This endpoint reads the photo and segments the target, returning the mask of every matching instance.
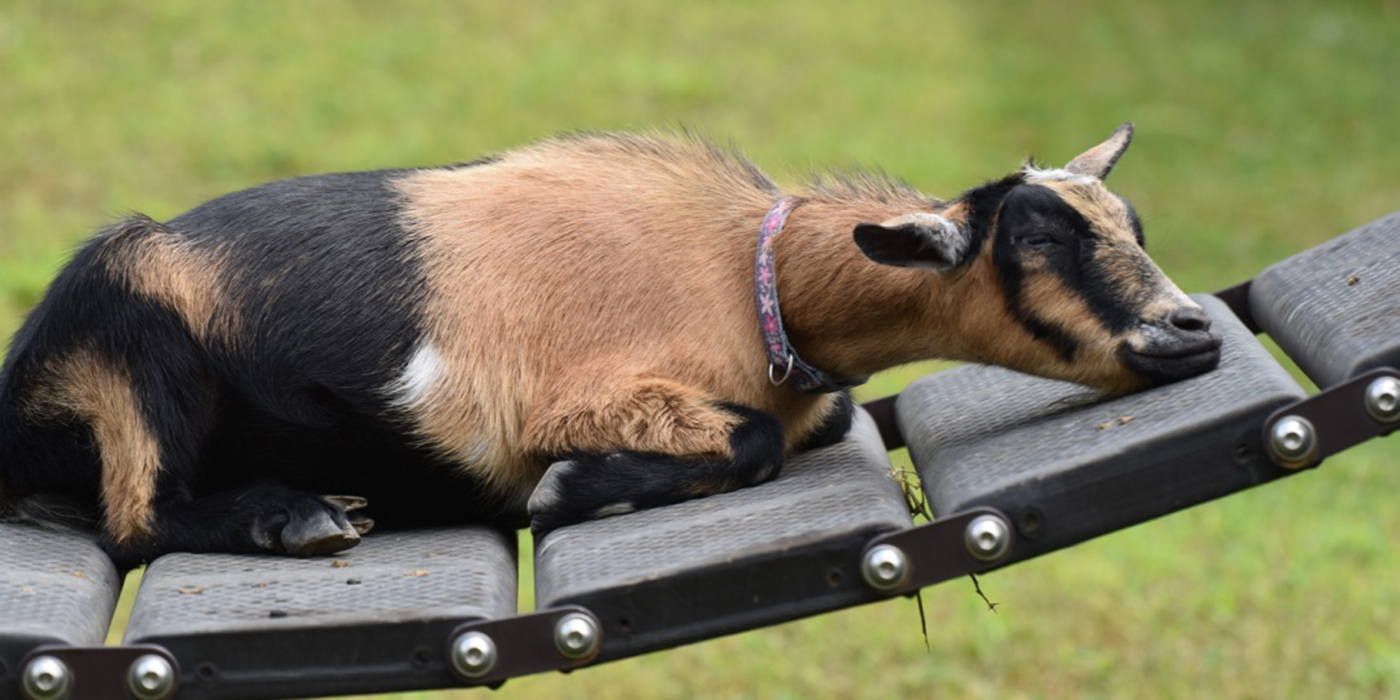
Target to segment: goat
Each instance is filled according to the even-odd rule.
[[[789,197],[740,155],[698,139],[596,133],[557,138],[462,165],[305,177],[267,184],[214,199],[163,224],[137,214],[101,232],[75,254],[14,338],[0,377],[0,506],[13,519],[89,513],[113,559],[128,566],[174,550],[329,554],[356,544],[376,519],[395,526],[479,522],[532,526],[537,534],[580,521],[731,490],[775,477],[786,454],[835,442],[848,430],[853,405],[845,388],[885,368],[936,356],[1003,366],[1122,392],[1200,374],[1217,364],[1220,342],[1204,312],[1163,275],[1142,249],[1142,227],[1131,205],[1101,184],[1131,141],[1131,123],[1060,170],[1028,165],[946,202],[886,177],[864,174],[827,178]]]

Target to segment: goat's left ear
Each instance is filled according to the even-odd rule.
[[[1126,122],[1117,128],[1107,140],[1075,158],[1065,166],[1065,170],[1075,174],[1092,176],[1102,180],[1106,178],[1130,144],[1134,129],[1132,122]]]
[[[968,236],[952,220],[937,214],[918,213],[899,217],[880,224],[868,223],[857,224],[853,232],[854,241],[865,256],[877,263],[900,267],[922,267],[944,272],[962,263],[968,253],[969,243]]]

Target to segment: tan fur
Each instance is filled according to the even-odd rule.
[[[131,381],[125,368],[107,361],[89,350],[80,350],[49,363],[36,389],[28,398],[27,407],[31,415],[42,420],[68,420],[76,418],[89,426],[101,460],[101,487],[105,528],[116,543],[125,544],[151,536],[153,527],[152,506],[160,463],[158,443],[143,416]]]
[[[504,497],[521,498],[544,472],[546,457],[573,449],[603,452],[628,449],[683,454],[725,455],[735,418],[716,405],[727,401],[772,412],[781,420],[789,449],[820,427],[836,400],[769,385],[753,298],[753,260],[759,224],[780,193],[750,167],[701,143],[599,135],[551,141],[511,152],[485,165],[413,172],[395,183],[406,202],[404,223],[418,238],[429,280],[424,357],[435,358],[397,384],[403,407],[421,441],[486,481]],[[875,264],[864,256],[850,238],[855,225],[923,212],[964,221],[967,212],[882,179],[821,184],[801,193],[784,230],[775,240],[777,279],[788,336],[807,361],[830,372],[858,377],[913,360],[940,357],[1002,363],[1031,372],[1112,383],[1123,372],[1105,352],[1072,367],[1010,318],[987,247],[969,267],[947,275]],[[1043,311],[1078,334],[1106,336],[1071,292],[1038,281],[1029,292],[1044,297]],[[1122,206],[1063,187],[1087,207],[1086,216],[1116,230],[1128,230]]]
[[[929,199],[912,196],[887,202],[834,200],[817,195],[799,204],[777,242],[776,267],[785,329],[805,360],[826,370],[857,377],[910,361],[944,354],[953,340],[947,324],[950,310],[962,301],[949,292],[948,278],[925,270],[883,266],[866,258],[853,243],[850,233],[858,223],[886,221],[916,209],[931,213],[934,208]]]
[[[525,430],[525,442],[541,452],[557,454],[573,450],[603,452],[616,450],[620,446],[642,451],[709,456],[731,457],[729,434],[740,422],[737,417],[716,407],[714,398],[695,389],[662,379],[637,379],[617,389],[601,393],[589,391],[589,387],[556,386],[555,395],[545,397],[529,418]],[[571,389],[583,392],[583,400],[574,399]]]
[[[1092,228],[1102,234],[1112,236],[1126,242],[1133,242],[1131,224],[1126,207],[1104,187],[1095,180],[1092,184],[1074,181],[1062,182],[1051,181],[1039,184],[1055,191],[1059,197],[1086,218]]]
[[[737,421],[714,404],[729,401],[776,413],[790,448],[817,429],[834,408],[834,398],[769,386],[753,299],[752,267],[757,227],[779,193],[757,183],[754,171],[702,144],[633,138],[587,137],[545,143],[505,155],[499,162],[463,169],[422,171],[397,183],[408,202],[405,221],[420,237],[430,282],[427,339],[442,358],[442,374],[407,408],[421,439],[510,497],[529,490],[545,469],[544,457],[567,447],[600,450],[641,449],[673,453],[728,454],[727,432]],[[675,407],[676,414],[651,427],[640,423],[641,413],[657,406]]]
[[[135,293],[167,306],[185,319],[191,332],[202,340],[227,340],[234,337],[236,322],[224,288],[223,262],[220,257],[207,251],[196,250],[188,240],[170,231],[160,224],[146,220],[136,220],[118,230],[105,242],[103,258],[109,272]]]

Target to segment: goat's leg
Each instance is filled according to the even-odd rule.
[[[586,409],[560,410],[557,415],[570,416],[571,422],[538,431],[568,446],[572,431],[579,431],[574,447],[542,451],[556,458],[533,493],[528,506],[532,530],[539,535],[564,525],[729,491],[776,477],[784,456],[784,435],[779,421],[772,414],[742,406],[712,402],[699,393],[661,380],[635,383],[627,392]]]
[[[355,546],[374,523],[354,512],[366,505],[365,499],[349,496],[321,496],[293,489],[272,481],[262,481],[205,496],[161,499],[156,505],[152,532],[148,537],[120,542],[104,537],[104,549],[121,566],[132,566],[170,552],[275,553],[297,556],[328,555]]]

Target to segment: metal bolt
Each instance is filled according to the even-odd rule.
[[[907,581],[909,567],[906,555],[896,546],[888,544],[881,544],[870,549],[866,554],[862,563],[862,575],[867,584],[878,591],[887,592],[898,588]]]
[[[72,684],[72,677],[67,665],[57,658],[45,655],[34,658],[25,668],[22,677],[22,689],[25,696],[31,700],[51,700],[65,697]]]
[[[177,681],[175,671],[169,661],[159,655],[148,654],[138,658],[131,666],[128,673],[128,687],[133,695],[141,700],[161,700],[172,695]]]
[[[1382,423],[1391,423],[1400,421],[1400,379],[1390,376],[1383,376],[1372,381],[1367,388],[1365,396],[1365,406],[1368,413],[1372,418]]]
[[[574,660],[587,658],[597,651],[600,641],[600,631],[596,622],[589,616],[579,613],[570,613],[561,618],[556,625],[554,637],[557,650],[564,657]]]
[[[1286,468],[1293,469],[1304,467],[1313,462],[1317,451],[1317,435],[1313,424],[1304,417],[1289,414],[1275,423],[1269,437],[1269,449],[1275,461]]]
[[[982,561],[991,562],[1001,559],[1009,550],[1011,542],[1011,530],[1009,525],[1001,516],[985,514],[972,519],[965,531],[965,543],[969,553],[975,558]]]
[[[493,640],[487,635],[479,631],[469,631],[455,638],[451,648],[451,665],[458,675],[466,679],[480,678],[491,672],[497,660],[497,649]]]

